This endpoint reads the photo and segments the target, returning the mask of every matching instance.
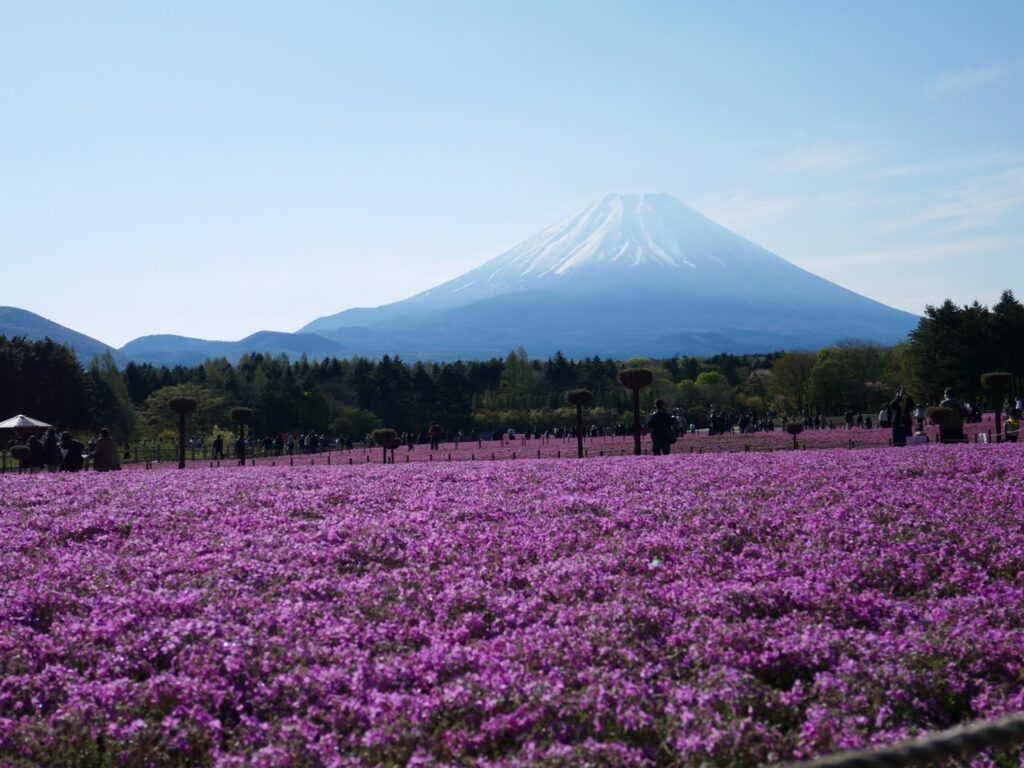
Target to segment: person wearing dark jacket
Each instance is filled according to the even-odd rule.
[[[665,410],[664,401],[659,399],[655,403],[656,409],[648,418],[647,425],[652,441],[652,454],[657,455],[670,455],[671,443],[675,442],[674,420],[671,414]]]
[[[44,460],[48,470],[55,473],[59,468],[61,460],[59,441],[56,430],[52,427],[46,430],[43,441]]]
[[[93,468],[98,471],[121,470],[117,455],[117,447],[115,442],[111,436],[109,429],[104,427],[99,430],[99,437],[96,441],[95,447],[92,454],[93,462]]]
[[[888,405],[891,415],[892,437],[892,446],[905,446],[907,436],[912,432],[914,401],[901,387],[897,389],[895,397]]]
[[[951,413],[946,422],[940,425],[940,442],[965,442],[966,438],[963,430],[964,418],[967,413],[967,409],[964,404],[957,396],[954,388],[946,388],[944,392],[944,399],[940,402],[940,406],[950,409]]]
[[[82,471],[84,464],[83,454],[85,445],[71,437],[70,433],[64,432],[61,437],[60,448],[62,454],[61,471]]]

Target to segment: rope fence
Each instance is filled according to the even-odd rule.
[[[1002,750],[1024,742],[1024,713],[1018,713],[993,721],[974,722],[930,734],[881,749],[843,752],[802,762],[787,763],[783,768],[910,768],[916,766],[929,766],[948,761],[971,757],[987,750]]]

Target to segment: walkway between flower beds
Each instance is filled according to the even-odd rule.
[[[512,440],[476,441],[444,444],[434,452],[426,444],[404,445],[393,452],[396,464],[578,458],[575,438],[520,439]],[[672,447],[675,454],[791,451],[793,438],[782,430],[749,434],[733,433],[713,436],[703,433],[685,435]],[[800,450],[881,448],[891,446],[891,429],[809,430],[797,436]],[[378,447],[326,451],[318,453],[249,458],[246,465],[259,466],[301,466],[383,464],[384,450]],[[590,458],[631,455],[633,448],[632,435],[585,438],[585,457]],[[991,433],[992,421],[988,418],[981,423],[968,425],[965,430],[969,444],[986,442]],[[187,461],[190,467],[237,467],[237,459],[229,458],[217,461],[198,457]],[[124,468],[174,467],[177,463],[170,458],[164,461],[129,464]],[[925,427],[929,440],[926,446],[909,446],[904,450],[921,450],[937,444],[937,427]],[[650,440],[644,437],[643,454],[650,455]]]

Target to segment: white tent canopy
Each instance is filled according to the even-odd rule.
[[[4,421],[0,422],[0,429],[34,429],[52,427],[50,424],[19,414]]]

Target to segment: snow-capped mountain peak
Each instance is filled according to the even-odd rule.
[[[313,321],[301,330],[323,334],[344,344],[365,343],[386,344],[421,357],[499,355],[522,344],[533,352],[623,356],[726,351],[754,351],[817,347],[845,337],[893,343],[914,326],[915,318],[854,293],[810,273],[730,231],[666,194],[610,195],[546,229],[467,273],[402,301],[375,308],[349,310]]]
[[[731,268],[770,264],[774,267],[783,260],[712,221],[667,194],[611,194],[456,279],[413,297],[413,301],[432,305],[462,298],[468,292],[480,297],[529,288],[541,288],[568,280],[590,282],[597,280],[610,284],[623,279],[630,280],[664,271],[693,273],[703,271],[719,274]],[[671,279],[678,280],[683,276],[676,273]]]
[[[664,225],[664,213],[660,210],[671,197],[642,195],[610,195],[560,223],[553,226],[498,258],[520,268],[520,276],[555,274],[561,275],[589,264],[617,264],[637,266],[652,262],[667,266],[694,266],[684,256],[675,233]]]

